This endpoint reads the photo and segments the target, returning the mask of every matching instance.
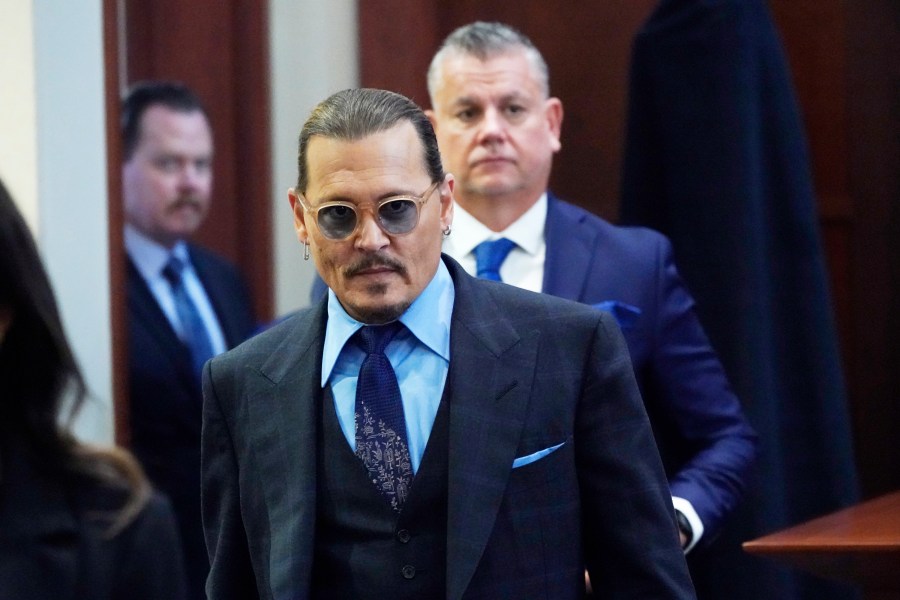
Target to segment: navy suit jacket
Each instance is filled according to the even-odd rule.
[[[548,212],[545,228],[546,252],[542,292],[594,306],[603,302],[616,316],[627,343],[633,365],[670,482],[672,495],[689,500],[703,523],[705,532],[701,544],[709,543],[741,498],[755,458],[756,435],[746,420],[719,361],[694,311],[694,302],[676,270],[670,244],[664,236],[647,228],[617,227],[588,212],[548,194]],[[322,296],[328,288],[317,278],[312,291],[313,300]]]
[[[127,280],[127,293],[129,340],[129,399],[132,448],[154,485],[170,498],[179,523],[189,577],[196,591],[201,590],[208,566],[200,515],[200,446],[202,397],[200,383],[193,368],[189,350],[180,340],[136,267],[129,258]],[[189,251],[192,264],[212,304],[229,349],[248,337],[255,328],[255,320],[247,287],[235,268],[217,256],[191,244]]]
[[[444,257],[456,289],[450,336],[447,585],[446,598],[581,598],[585,563],[606,598],[694,598],[694,594],[676,532],[669,491],[621,334],[609,314],[556,298],[470,277],[451,259]],[[204,522],[212,564],[207,590],[211,600],[258,598],[284,600],[309,598],[316,532],[316,414],[324,396],[320,385],[322,354],[327,317],[325,298],[233,350],[208,362],[204,370],[203,487]],[[561,443],[562,447],[532,463],[513,469],[513,460]]]
[[[704,543],[711,539],[740,500],[755,458],[756,435],[747,422],[720,363],[695,313],[693,300],[675,268],[670,242],[663,235],[645,228],[615,226],[586,211],[548,194],[548,212],[545,231],[546,247],[543,292],[592,305],[604,302],[620,303],[613,310],[621,313],[619,320],[669,478],[672,495],[689,500],[705,525]]]

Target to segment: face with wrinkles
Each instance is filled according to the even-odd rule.
[[[142,233],[165,247],[170,247],[193,234],[203,221],[209,208],[212,186],[212,166],[213,146],[211,130],[204,114],[200,111],[175,111],[161,104],[148,107],[141,118],[139,141],[132,155],[123,165],[123,189],[125,220]]]
[[[432,99],[433,108],[428,114],[433,123],[446,169],[453,174],[457,182],[457,201],[467,209],[469,203],[485,200],[510,199],[529,206],[545,191],[549,177],[553,156],[560,148],[559,136],[562,118],[562,106],[557,98],[548,98],[536,67],[523,49],[506,52],[483,60],[475,56],[461,53],[451,53],[441,62],[438,81]]]
[[[290,190],[289,195],[299,241],[308,243],[318,271],[324,281],[334,292],[349,315],[362,323],[383,323],[397,319],[421,293],[434,276],[440,259],[442,231],[451,225],[453,179],[449,176],[434,188],[424,162],[424,148],[411,122],[402,121],[390,129],[356,140],[344,140],[315,136],[310,139],[307,151],[308,185],[301,202],[299,190]],[[373,212],[378,202],[397,196],[422,196],[427,190],[416,227],[404,234],[394,235],[385,232],[379,225]],[[314,216],[315,209],[325,203],[339,201],[353,205],[359,220],[357,228],[346,239],[330,239],[323,234]]]

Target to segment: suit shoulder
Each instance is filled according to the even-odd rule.
[[[503,320],[522,336],[526,336],[533,332],[539,332],[549,348],[581,348],[585,353],[592,344],[599,343],[607,351],[628,355],[620,329],[612,314],[589,305],[550,295],[532,292],[501,283],[484,281],[487,291],[492,296],[499,313],[504,315]]]
[[[643,226],[620,225],[614,224],[591,212],[581,207],[560,199],[554,198],[549,218],[552,218],[553,212],[557,211],[561,215],[595,229],[612,239],[626,243],[630,242],[637,243],[643,242],[668,243],[668,238],[660,232]]]
[[[260,357],[264,359],[271,355],[274,349],[280,346],[293,335],[297,328],[304,329],[311,326],[313,317],[313,308],[305,308],[289,314],[279,319],[269,326],[249,338],[234,348],[212,359],[218,362],[245,362],[253,360],[253,357]]]
[[[559,323],[563,320],[584,320],[594,323],[603,318],[604,313],[586,304],[547,294],[534,292],[498,282],[476,280],[475,285],[484,285],[493,296],[503,313],[517,317],[521,316],[526,318],[533,317],[541,320],[549,318]]]
[[[655,230],[645,227],[616,225],[580,207],[553,197],[548,213],[548,233],[556,225],[565,224],[567,229],[571,227],[580,227],[588,229],[594,237],[596,248],[602,249],[604,256],[613,256],[620,260],[630,259],[642,261],[656,258],[659,254],[667,254],[671,252],[671,244],[665,235]],[[548,239],[548,246],[554,242]]]

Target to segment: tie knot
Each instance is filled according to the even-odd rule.
[[[489,279],[500,281],[499,268],[509,253],[517,245],[512,241],[505,238],[501,238],[493,241],[484,241],[473,249],[476,260],[477,277]]]
[[[404,326],[398,321],[394,321],[384,325],[368,326],[364,326],[358,331],[357,336],[363,350],[368,354],[379,354],[383,353],[385,348],[393,338]]]
[[[185,267],[184,263],[181,259],[174,255],[170,255],[169,259],[163,269],[162,273],[172,286],[180,284],[182,273]]]

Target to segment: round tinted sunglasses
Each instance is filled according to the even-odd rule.
[[[421,208],[441,182],[434,182],[421,196],[403,195],[387,197],[373,204],[373,211],[377,225],[388,235],[402,235],[410,233],[418,224]],[[363,207],[350,202],[339,200],[324,203],[314,208],[309,206],[304,196],[298,192],[297,196],[304,209],[313,216],[319,229],[326,238],[337,241],[346,239],[355,233],[359,226],[360,221],[359,212]]]

